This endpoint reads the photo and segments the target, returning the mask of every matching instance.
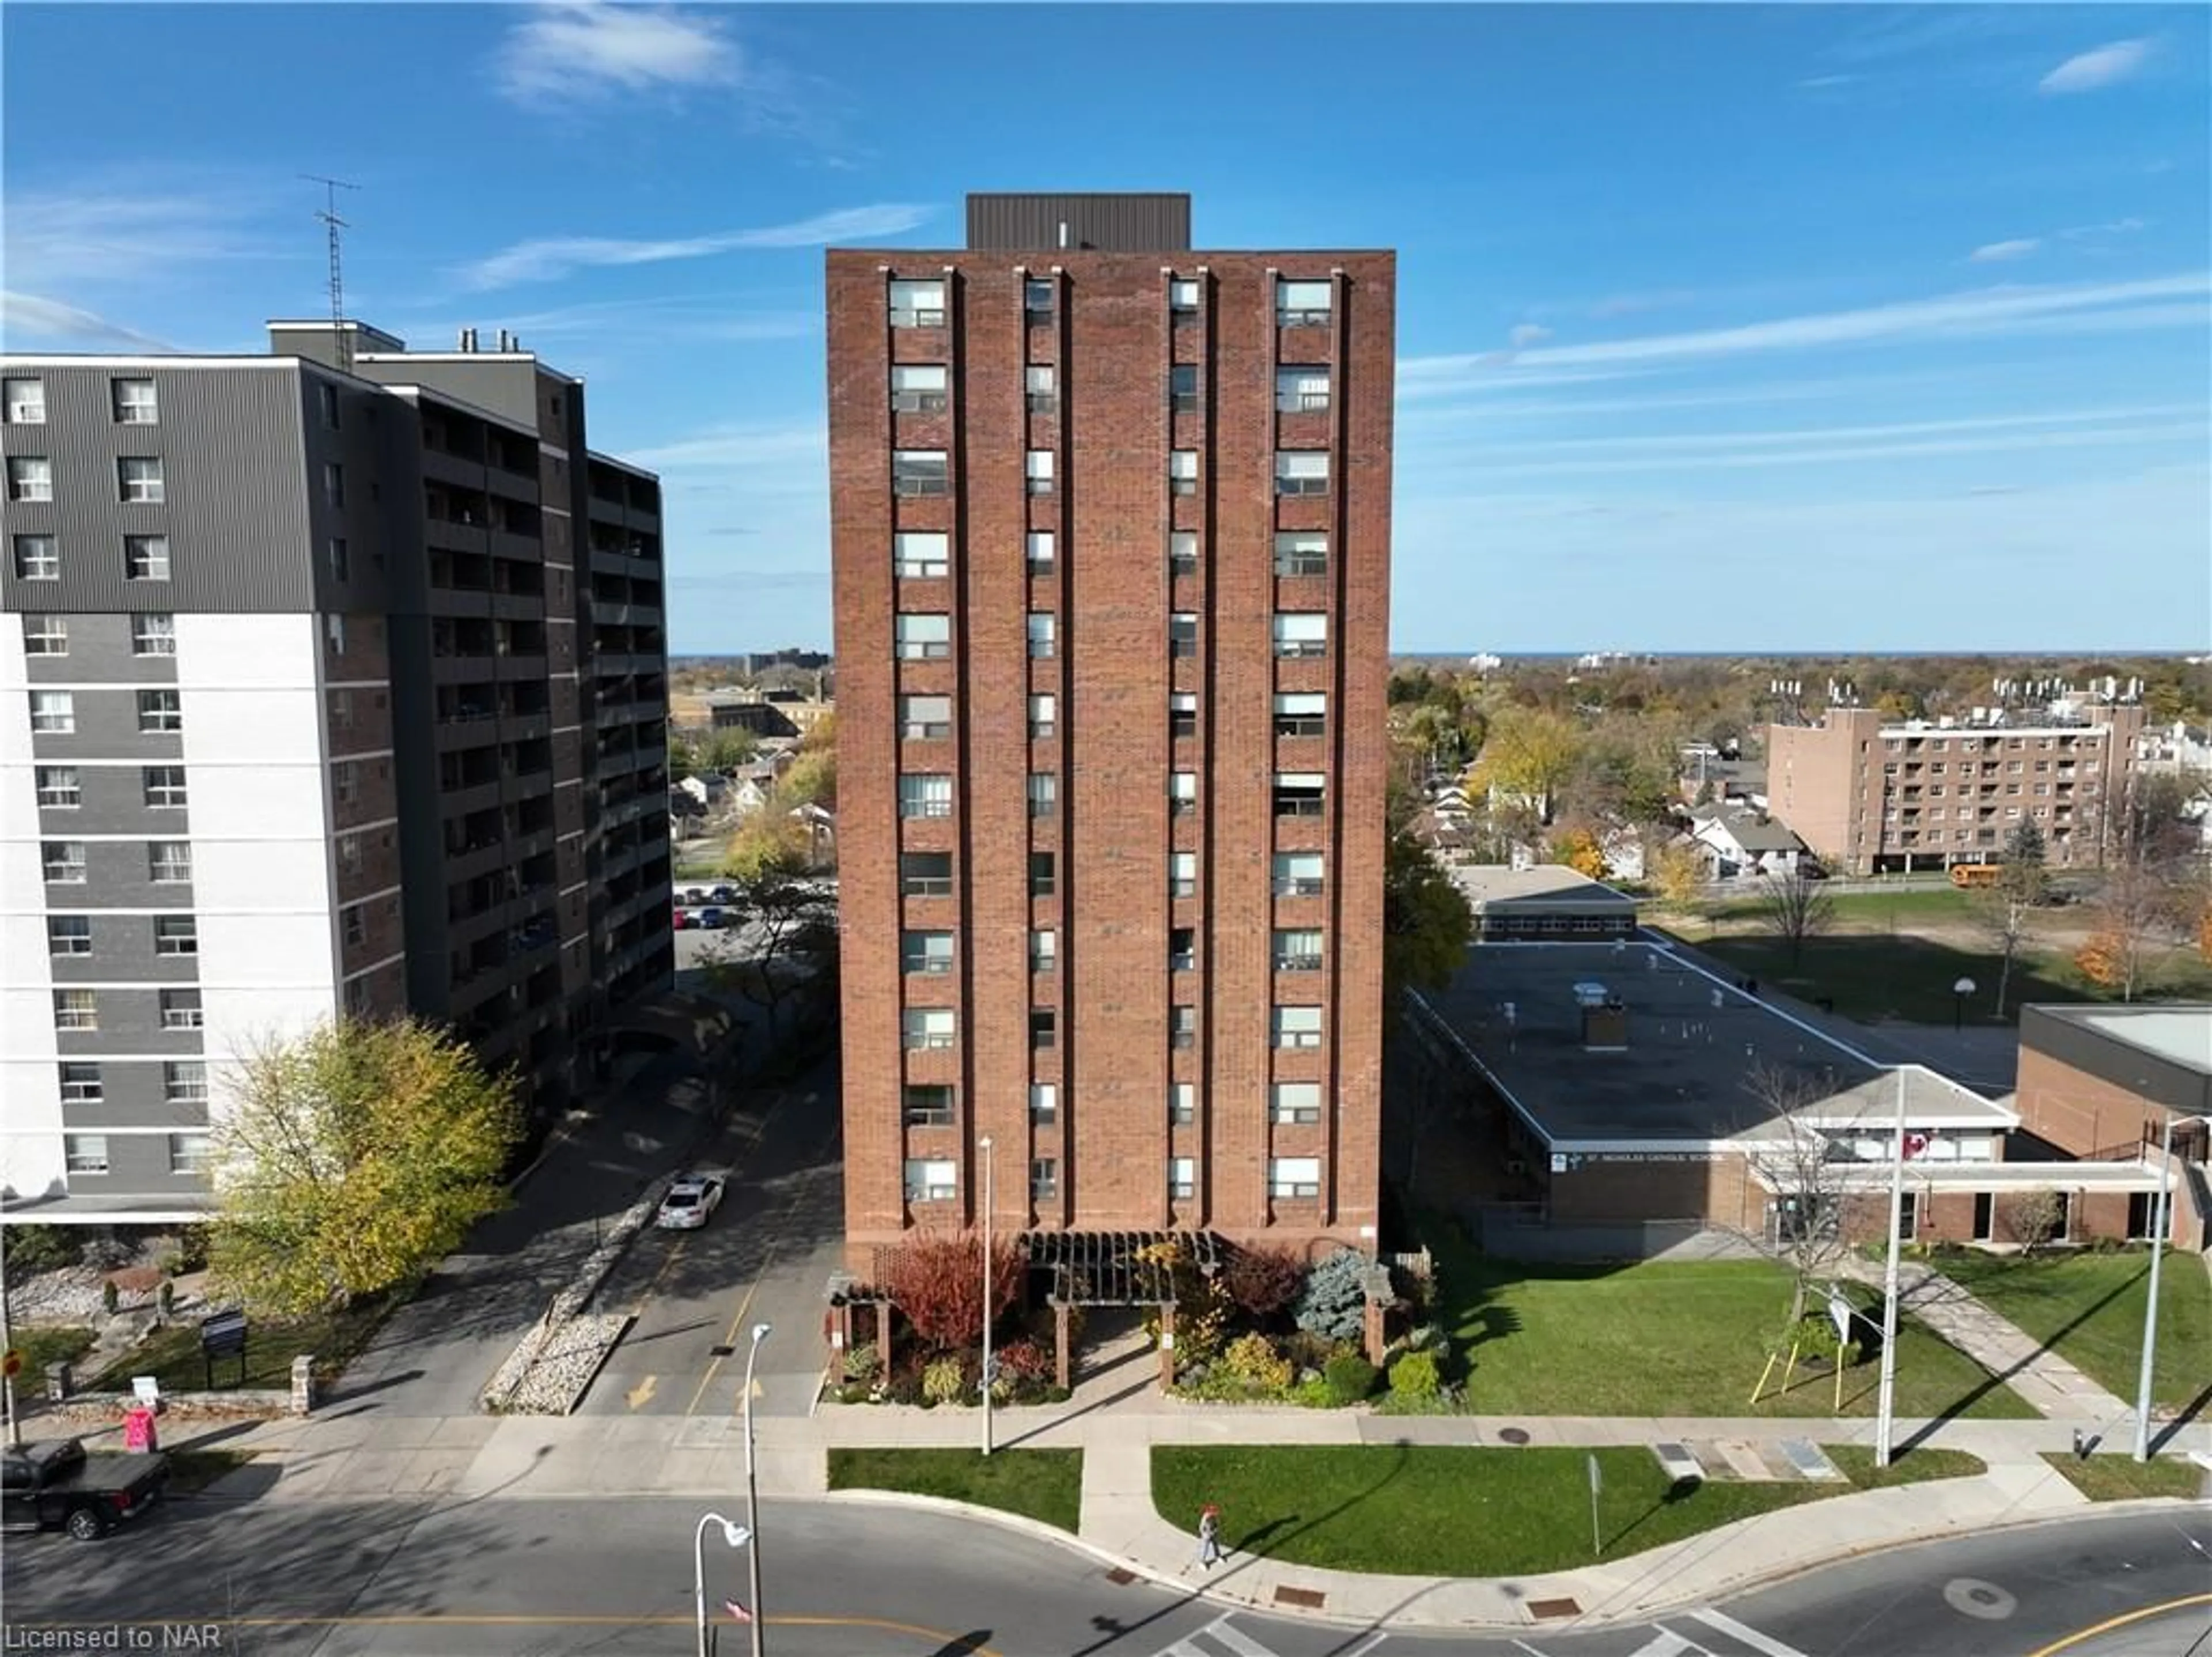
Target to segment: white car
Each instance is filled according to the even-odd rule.
[[[702,1228],[723,1197],[724,1181],[718,1176],[686,1173],[677,1178],[659,1206],[655,1221],[657,1228],[686,1229]]]

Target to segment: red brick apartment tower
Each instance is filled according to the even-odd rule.
[[[982,1138],[993,1139],[994,1225],[1000,1231],[1191,1229],[1304,1246],[1329,1238],[1372,1249],[1377,1206],[1395,257],[1390,252],[1193,252],[1186,195],[970,196],[964,250],[830,250],[827,263],[832,516],[839,686],[847,1252],[855,1270],[910,1229],[976,1225],[986,1189]]]

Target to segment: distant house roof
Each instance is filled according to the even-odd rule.
[[[1691,817],[1700,826],[1719,830],[1747,852],[1803,850],[1802,841],[1782,822],[1753,813],[1716,806],[1694,807]]]

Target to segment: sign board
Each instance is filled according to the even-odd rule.
[[[999,1377],[1000,1367],[1000,1360],[995,1355],[981,1367],[981,1379],[982,1386],[987,1388],[994,1385]]]
[[[246,1343],[247,1327],[246,1313],[234,1310],[215,1314],[200,1321],[200,1331],[204,1355],[211,1356],[243,1351]]]
[[[134,1397],[138,1404],[148,1408],[158,1408],[160,1398],[158,1378],[154,1376],[134,1376],[131,1382]]]
[[[1832,1290],[1827,1296],[1827,1307],[1836,1331],[1839,1345],[1849,1343],[1854,1312],[1850,1301],[1839,1292]]]
[[[1600,1494],[1602,1489],[1602,1477],[1601,1465],[1598,1457],[1593,1453],[1587,1456],[1588,1478],[1590,1490],[1593,1496]]]

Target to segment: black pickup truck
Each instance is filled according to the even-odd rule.
[[[70,1439],[7,1447],[0,1477],[0,1528],[10,1532],[63,1529],[77,1540],[95,1540],[121,1521],[137,1516],[158,1498],[169,1477],[167,1457],[156,1453],[88,1453],[79,1440]]]

